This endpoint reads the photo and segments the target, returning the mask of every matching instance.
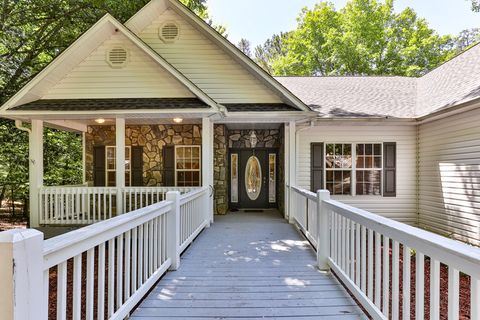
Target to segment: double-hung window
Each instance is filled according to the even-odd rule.
[[[201,168],[201,161],[200,150],[201,146],[197,145],[190,146],[175,146],[175,185],[180,187],[187,186],[200,186],[201,180],[200,172]]]
[[[106,186],[116,186],[116,146],[105,146],[106,150],[105,154],[106,158],[106,166],[105,171],[106,177],[105,182],[106,180]],[[130,187],[131,183],[131,147],[126,145],[125,150],[125,185]]]
[[[333,195],[382,195],[383,150],[381,143],[327,143],[325,146],[325,164],[324,168],[325,172],[325,187]]]

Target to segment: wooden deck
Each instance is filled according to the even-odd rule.
[[[307,241],[273,209],[260,213],[235,212],[225,216],[217,217],[215,223],[198,237],[182,257],[181,266],[178,271],[167,273],[131,316],[134,320],[163,319],[316,319],[326,318],[349,319],[366,318],[362,312],[334,277],[317,271],[315,267],[315,253]]]

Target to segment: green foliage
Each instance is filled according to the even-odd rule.
[[[298,28],[281,39],[284,47],[280,53],[274,55],[265,62],[275,75],[389,75],[418,76],[433,68],[453,55],[453,39],[449,36],[441,36],[428,26],[427,21],[418,17],[412,9],[408,8],[397,14],[393,9],[393,0],[382,2],[374,0],[350,0],[342,10],[336,10],[332,3],[321,2],[312,9],[303,9],[298,19]]]
[[[471,0],[472,2],[472,11],[479,12],[480,12],[480,1],[478,0]]]
[[[246,39],[242,38],[238,43],[237,45],[238,49],[242,51],[243,53],[249,57],[251,57],[252,53],[251,52],[251,48],[250,42]]]

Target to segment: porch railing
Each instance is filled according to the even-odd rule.
[[[290,187],[291,201],[291,220],[301,229],[316,248],[319,268],[324,269],[332,269],[374,319],[409,319],[414,309],[415,319],[424,319],[427,304],[430,319],[439,319],[441,314],[440,301],[448,301],[448,319],[459,319],[460,277],[468,277],[470,284],[469,292],[461,292],[465,296],[470,296],[470,319],[480,320],[480,248],[475,247],[392,220],[330,199],[328,191],[320,191],[316,194],[298,187]],[[447,277],[448,291],[441,290],[441,283]],[[412,269],[416,270],[414,281],[410,281]],[[415,300],[411,301],[411,294],[415,292]],[[425,290],[430,293],[425,298]]]
[[[166,192],[175,190],[185,193],[194,189],[192,188],[162,187],[125,187],[121,188],[111,187],[64,186],[59,187],[55,186],[53,187],[41,187],[39,191],[39,206],[40,224],[45,225],[83,225],[90,224],[109,219],[115,216],[141,208],[165,200]],[[120,202],[116,201],[120,196]]]
[[[164,273],[169,269],[176,270],[180,263],[180,254],[210,222],[208,200],[210,196],[207,189],[201,188],[182,195],[177,191],[168,192],[165,200],[113,218],[43,241],[43,234],[33,229],[9,231],[0,233],[0,278],[6,286],[2,290],[5,298],[0,305],[0,313],[3,319],[36,319],[45,320],[50,318],[63,319],[124,319]]]

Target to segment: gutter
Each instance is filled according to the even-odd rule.
[[[450,106],[430,114],[422,116],[416,119],[418,125],[430,122],[448,117],[480,108],[480,97],[472,100],[455,105]]]

